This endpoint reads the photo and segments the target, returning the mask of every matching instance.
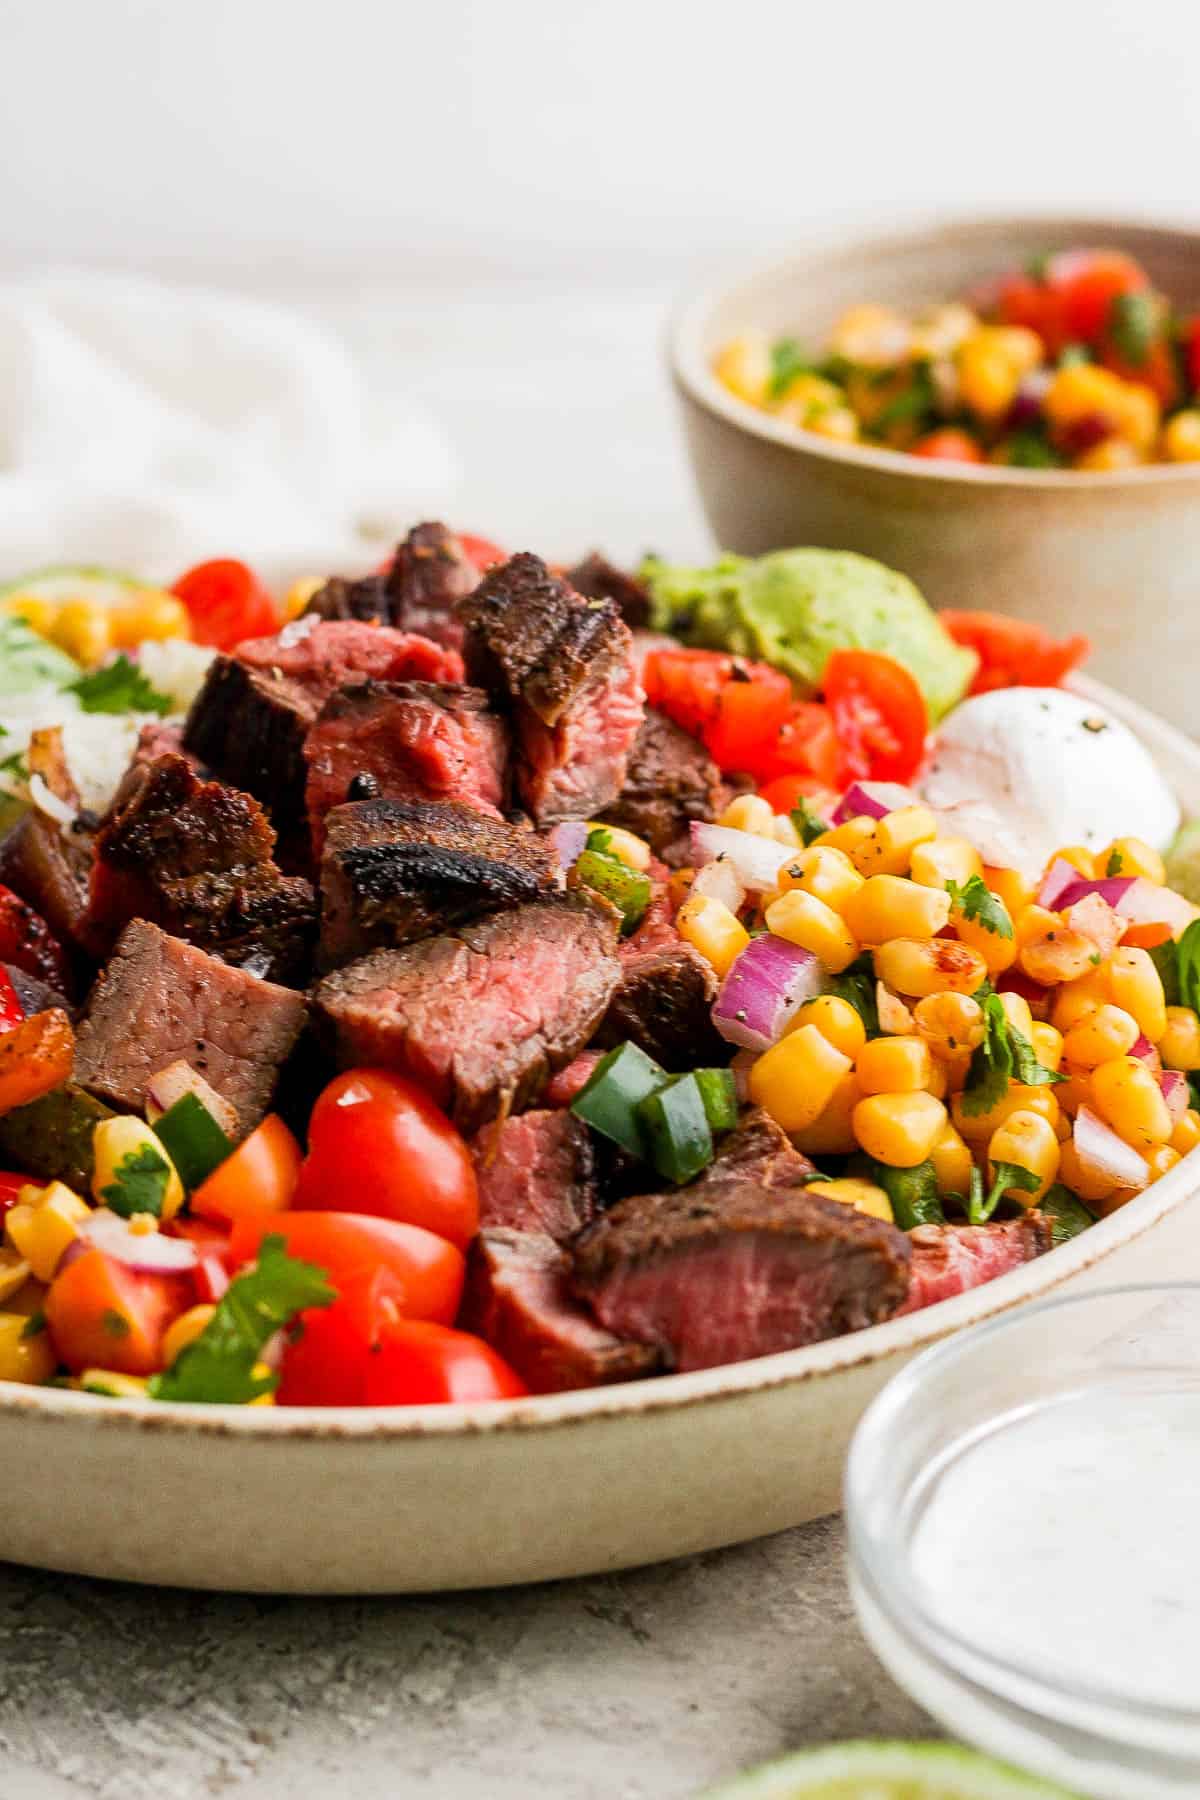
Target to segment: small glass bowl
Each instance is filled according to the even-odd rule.
[[[1153,1800],[1200,1795],[1200,1283],[1103,1289],[1015,1310],[920,1354],[876,1399],[857,1428],[846,1471],[846,1498],[851,1588],[864,1631],[893,1678],[958,1737],[1097,1800]]]

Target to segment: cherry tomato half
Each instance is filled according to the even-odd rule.
[[[1147,274],[1132,257],[1115,250],[1073,249],[1052,256],[1046,264],[1045,287],[1058,298],[1061,326],[1066,341],[1095,345],[1101,338],[1108,323],[1113,300],[1119,295],[1145,290],[1150,286]]]
[[[1050,687],[1060,685],[1067,674],[1086,659],[1092,648],[1090,640],[1081,634],[1057,640],[1039,625],[987,611],[947,610],[939,614],[940,621],[956,642],[977,652],[981,663],[971,686],[972,694],[1015,685]]]
[[[925,434],[913,444],[911,453],[924,458],[965,463],[983,463],[986,459],[982,447],[970,433],[956,427],[945,427]]]
[[[664,646],[650,651],[645,660],[642,679],[649,703],[664,712],[678,725],[693,736],[700,737],[708,723],[716,716],[721,690],[728,681],[733,670],[733,657],[721,652]]]
[[[816,776],[804,772],[779,776],[759,788],[760,797],[766,800],[773,812],[779,815],[786,815],[799,805],[801,800],[823,791],[825,786]]]
[[[703,727],[703,741],[720,769],[761,776],[771,764],[792,700],[792,686],[787,676],[762,664],[748,665],[755,673],[743,673],[744,665],[735,661],[730,676],[718,693],[715,715]]]
[[[136,1272],[94,1248],[72,1261],[51,1283],[42,1306],[57,1356],[74,1373],[95,1366],[144,1377],[163,1365],[162,1340],[168,1325],[194,1302],[194,1290],[190,1278]]]
[[[407,1319],[384,1328],[377,1349],[368,1364],[365,1388],[366,1405],[403,1405],[507,1399],[528,1393],[520,1378],[484,1340],[468,1333]]]
[[[461,532],[456,534],[466,556],[482,575],[492,567],[508,560],[508,552],[492,541],[480,536]]]
[[[192,1195],[192,1211],[205,1217],[228,1221],[278,1212],[291,1204],[301,1174],[302,1152],[295,1138],[278,1114],[269,1114]]]
[[[370,1215],[345,1212],[291,1212],[240,1219],[233,1228],[230,1256],[235,1269],[255,1257],[263,1237],[276,1233],[284,1237],[289,1253],[323,1268],[332,1284],[340,1293],[351,1279],[383,1267],[400,1283],[404,1317],[432,1320],[449,1325],[456,1316],[461,1297],[465,1265],[462,1253],[452,1244],[420,1227]]]
[[[278,1404],[329,1406],[366,1404],[367,1373],[373,1356],[377,1354],[383,1329],[400,1320],[404,1299],[404,1286],[391,1271],[382,1267],[352,1275],[343,1284],[337,1299],[330,1307],[308,1309],[287,1335],[276,1399]]]
[[[303,1165],[294,1204],[299,1210],[343,1210],[350,1198],[358,1211],[421,1226],[465,1249],[478,1230],[478,1198],[474,1165],[463,1138],[433,1101],[416,1085],[383,1069],[360,1069],[339,1076],[325,1088],[315,1104],[309,1123],[309,1154]]]
[[[904,783],[913,777],[923,758],[928,727],[927,709],[920,688],[908,670],[889,656],[865,650],[837,650],[829,657],[823,680],[823,689],[840,746],[843,776],[848,780],[870,778]]]
[[[782,776],[799,774],[812,778],[821,785],[834,789],[843,786],[841,749],[830,709],[822,701],[793,702],[777,735],[771,756],[766,762],[763,773],[770,783]]]
[[[232,559],[217,559],[195,566],[176,581],[171,590],[185,604],[191,620],[193,639],[198,643],[226,651],[245,639],[271,635],[280,627],[282,610],[246,564]]]

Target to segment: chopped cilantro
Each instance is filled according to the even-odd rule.
[[[774,400],[780,399],[797,376],[815,372],[815,365],[795,338],[785,337],[774,341],[770,350],[771,371],[768,383],[768,396]]]
[[[245,1404],[274,1389],[277,1377],[254,1373],[263,1346],[276,1332],[290,1325],[299,1313],[309,1308],[330,1306],[336,1296],[322,1268],[289,1256],[283,1236],[272,1234],[262,1239],[256,1264],[231,1282],[205,1329],[183,1349],[168,1369],[151,1377],[148,1390],[152,1398],[167,1401]]]
[[[981,1000],[985,1023],[985,1037],[973,1053],[962,1098],[963,1111],[970,1117],[990,1112],[1007,1094],[1010,1081],[1014,1079],[1025,1085],[1040,1085],[1062,1081],[1066,1077],[1043,1066],[1028,1040],[1009,1023],[999,996],[992,992]]]
[[[4,775],[20,782],[27,782],[29,778],[29,772],[27,763],[23,753],[18,752],[12,754],[0,761],[0,775]]]
[[[1024,1085],[1042,1085],[1060,1083],[1067,1079],[1065,1075],[1042,1065],[1030,1041],[1010,1023],[1008,1027],[1008,1035],[1012,1049],[1015,1078]]]
[[[992,1218],[1000,1201],[1008,1190],[1014,1187],[1024,1192],[1034,1193],[1040,1184],[1040,1178],[1036,1174],[1020,1165],[1001,1161],[992,1164],[992,1184],[986,1198],[971,1217],[970,1222],[974,1224],[985,1224]],[[977,1199],[973,1193],[972,1205]]]
[[[1147,361],[1160,326],[1160,309],[1157,299],[1148,292],[1126,292],[1114,296],[1109,307],[1108,326],[1112,344],[1122,358],[1133,367],[1142,368]]]
[[[1150,949],[1149,954],[1163,985],[1165,1005],[1181,1005],[1180,959],[1179,955],[1180,947],[1172,938]]]
[[[988,888],[980,876],[973,874],[963,886],[951,879],[945,884],[954,908],[966,921],[978,923],[983,930],[1004,939],[1012,939],[1014,934],[1012,920],[1002,900]]]
[[[869,1037],[878,1036],[880,1031],[876,992],[876,978],[871,953],[863,953],[829,984],[829,992],[847,1001],[859,1014]]]
[[[973,1164],[969,1175],[969,1191],[966,1206],[968,1222],[976,1222],[982,1210],[984,1202],[984,1192],[982,1172],[978,1166]]]
[[[148,1143],[125,1155],[114,1169],[115,1180],[101,1190],[104,1199],[113,1211],[126,1219],[140,1212],[160,1216],[170,1174],[169,1163]]]
[[[1094,1221],[1094,1216],[1079,1198],[1063,1183],[1055,1183],[1038,1202],[1038,1210],[1048,1217],[1051,1224],[1052,1240],[1055,1245],[1068,1241],[1088,1228]]]
[[[75,694],[84,712],[92,713],[121,714],[131,712],[151,712],[163,716],[171,710],[171,699],[152,686],[145,675],[129,657],[122,652],[115,660],[101,668],[85,675],[70,685],[68,691]]]
[[[923,361],[913,364],[910,383],[886,403],[870,424],[871,436],[879,436],[896,424],[922,419],[935,411],[937,398],[928,364]],[[892,371],[885,371],[890,378]]]
[[[1004,445],[1004,459],[1009,466],[1035,469],[1061,467],[1063,459],[1048,442],[1043,434],[1035,428],[1027,428],[1012,433]]]
[[[39,1308],[27,1317],[20,1334],[22,1339],[28,1339],[41,1334],[47,1327],[47,1320],[44,1311]]]
[[[800,796],[795,807],[791,809],[790,818],[805,847],[809,846],[815,839],[829,829],[828,824],[810,806],[804,796]]]
[[[1123,858],[1121,852],[1114,848],[1110,853],[1106,863],[1105,874],[1107,878],[1119,877],[1123,866]]]
[[[1187,927],[1174,947],[1176,952],[1177,982],[1180,1002],[1195,1011],[1200,1010],[1200,920],[1193,920]]]

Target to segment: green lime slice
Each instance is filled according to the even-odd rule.
[[[120,571],[101,567],[60,565],[36,570],[0,585],[0,603],[18,596],[28,596],[54,603],[79,600],[102,606],[127,604],[132,592],[153,588],[154,584]]]
[[[771,1762],[706,1792],[700,1800],[1076,1800],[1064,1790],[958,1746],[933,1742],[845,1742]]]

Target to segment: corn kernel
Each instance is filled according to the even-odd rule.
[[[965,1110],[962,1093],[956,1093],[951,1100],[951,1114],[955,1127],[969,1144],[988,1143],[994,1131],[1018,1110],[1039,1113],[1053,1129],[1057,1127],[1061,1112],[1056,1090],[1048,1085],[1027,1085],[1012,1081],[1006,1095],[1000,1098],[994,1106],[984,1113],[970,1113]]]
[[[1187,408],[1176,413],[1166,424],[1163,435],[1163,452],[1167,460],[1173,462],[1200,462],[1200,408]]]
[[[1103,440],[1075,457],[1072,466],[1078,470],[1097,472],[1111,472],[1137,467],[1146,460],[1145,453],[1124,437],[1114,436]]]
[[[810,847],[837,849],[851,858],[862,843],[874,835],[876,821],[868,815],[858,815],[818,835]]]
[[[1200,1112],[1190,1107],[1177,1120],[1169,1143],[1182,1157],[1200,1143]]]
[[[840,1080],[852,1071],[853,1064],[811,1024],[786,1035],[754,1062],[749,1071],[748,1090],[752,1103],[764,1107],[786,1132],[801,1132],[818,1120],[832,1097]]]
[[[1034,1206],[1056,1178],[1060,1161],[1060,1147],[1054,1129],[1044,1116],[1032,1111],[1018,1108],[992,1134],[988,1148],[989,1180],[994,1180],[994,1165],[1000,1163],[1011,1164],[1026,1170],[1038,1178],[1038,1187],[1030,1192],[1014,1186],[1004,1189],[1007,1198],[1015,1198],[1024,1209]]]
[[[854,1109],[853,1119],[855,1134],[862,1149],[876,1160],[893,1167],[913,1167],[927,1159],[946,1122],[946,1110],[942,1103],[926,1092],[869,1094]]]
[[[925,1090],[941,1101],[945,1101],[951,1090],[951,1067],[946,1060],[930,1056],[930,1073],[924,1084]]]
[[[971,1152],[956,1128],[947,1120],[929,1152],[939,1193],[943,1195],[953,1193],[965,1194],[969,1191],[972,1163]]]
[[[892,1205],[884,1189],[865,1179],[849,1177],[821,1183],[812,1190],[822,1198],[848,1205],[855,1210],[888,1223],[894,1222]]]
[[[137,596],[126,605],[111,610],[110,619],[114,648],[130,650],[143,641],[176,638],[188,639],[192,636],[191,619],[184,602],[163,590],[138,590]]]
[[[1018,956],[1020,967],[1033,980],[1046,987],[1076,980],[1097,966],[1098,954],[1094,942],[1082,933],[1063,924],[1057,915],[1051,915],[1056,922],[1039,934],[1021,938]],[[1028,922],[1030,914],[1044,909],[1028,908],[1022,922]]]
[[[10,1246],[2,1246],[0,1250],[0,1303],[8,1302],[19,1293],[29,1279],[31,1271],[27,1260]]]
[[[803,372],[794,376],[781,396],[773,402],[772,409],[781,417],[802,428],[811,428],[812,416],[840,406],[844,399],[843,390],[832,382],[816,374]]]
[[[943,891],[951,879],[963,887],[974,876],[983,876],[983,865],[977,849],[965,837],[948,835],[918,844],[913,850],[910,872],[912,881]]]
[[[676,914],[675,924],[680,936],[705,958],[718,976],[723,977],[750,940],[747,930],[724,903],[706,896],[692,894]]]
[[[1052,378],[1043,403],[1047,419],[1059,442],[1068,441],[1071,427],[1090,415],[1100,415],[1115,433],[1122,413],[1123,399],[1121,391],[1125,385],[1117,375],[1094,364],[1072,364],[1057,370]]]
[[[77,1227],[88,1215],[90,1210],[82,1200],[61,1182],[53,1181],[42,1190],[33,1190],[37,1197],[34,1201],[24,1198],[32,1192],[28,1187],[21,1190],[21,1200],[9,1209],[5,1221],[7,1234],[13,1246],[38,1280],[48,1282],[53,1278],[63,1254],[78,1234]]]
[[[985,864],[982,873],[986,886],[1002,900],[1011,918],[1015,920],[1033,901],[1034,889],[1026,877],[1016,870]]]
[[[630,868],[642,873],[649,868],[652,857],[650,845],[642,838],[620,827],[594,822],[587,825],[587,831],[601,831],[607,834],[606,852]]]
[[[974,1050],[983,1040],[985,1033],[984,1015],[978,1002],[967,994],[946,990],[932,992],[919,1000],[913,1010],[915,1029],[938,1057],[949,1058]]]
[[[1151,388],[1139,381],[1127,381],[1122,383],[1117,409],[1119,438],[1133,448],[1140,458],[1146,458],[1155,448],[1161,422],[1161,406],[1157,395]]]
[[[961,397],[964,405],[984,419],[997,419],[1009,409],[1016,395],[1021,373],[1004,345],[996,341],[995,330],[982,326],[959,346],[956,358]]]
[[[1092,1069],[1103,1063],[1128,1054],[1139,1035],[1138,1023],[1123,1009],[1108,1003],[1095,1009],[1071,1029],[1063,1038],[1063,1054],[1071,1062],[1085,1069]]]
[[[858,1149],[853,1127],[853,1111],[862,1096],[856,1073],[851,1069],[839,1078],[831,1096],[817,1118],[809,1125],[791,1134],[796,1148],[808,1156],[847,1155]]]
[[[53,641],[83,665],[90,667],[103,661],[114,648],[112,626],[108,608],[98,607],[90,601],[68,601],[59,608],[53,627]]]
[[[1126,947],[1117,950],[1109,961],[1109,984],[1112,1000],[1135,1018],[1142,1033],[1155,1045],[1166,1031],[1167,1017],[1164,992],[1160,975],[1148,951],[1140,948]]]
[[[756,407],[766,406],[772,372],[770,345],[764,333],[746,333],[733,339],[720,350],[714,361],[714,372],[719,382],[739,398]]]
[[[1030,1040],[1039,1062],[1046,1068],[1054,1072],[1058,1071],[1062,1063],[1064,1051],[1064,1041],[1062,1033],[1049,1023],[1035,1020],[1031,1029]]]
[[[858,417],[848,405],[811,410],[805,423],[806,428],[816,434],[841,442],[855,442],[861,433]]]
[[[683,867],[672,872],[668,882],[668,893],[673,906],[676,911],[682,906],[690,894],[696,875],[696,870],[691,867]]]
[[[310,576],[297,579],[288,590],[283,602],[283,617],[285,624],[303,615],[310,602],[326,583],[326,578],[321,576]]]
[[[783,895],[768,906],[764,916],[769,931],[814,954],[832,973],[841,973],[858,955],[858,945],[840,916],[822,900],[798,887]]]
[[[875,969],[879,978],[903,995],[919,999],[947,991],[968,996],[974,994],[987,976],[986,965],[980,953],[955,939],[937,938],[896,937],[879,945],[874,954]]]
[[[1104,1175],[1080,1159],[1072,1138],[1060,1144],[1059,1178],[1086,1204],[1094,1206],[1107,1200],[1115,1190],[1115,1184],[1110,1177]]]
[[[1121,877],[1142,877],[1162,887],[1166,884],[1165,864],[1159,852],[1138,838],[1126,836],[1115,840],[1095,856],[1096,869],[1103,875],[1112,874]]]
[[[835,995],[821,995],[806,1003],[800,1010],[792,1029],[808,1024],[815,1026],[841,1053],[853,1060],[866,1043],[866,1030],[860,1014],[849,1002]]]
[[[862,369],[880,369],[901,361],[908,353],[911,342],[911,327],[893,308],[881,304],[865,302],[853,305],[844,312],[835,325],[829,339],[829,352]]]
[[[1051,1013],[1051,1023],[1064,1034],[1099,1007],[1110,1001],[1109,967],[1106,963],[1089,970],[1087,974],[1074,981],[1060,985],[1055,991]]]
[[[989,929],[977,919],[964,917],[957,905],[952,912],[952,919],[959,940],[977,951],[983,957],[989,976],[993,977],[1007,970],[1016,961],[1017,951],[1015,936],[1011,933],[1007,936]]]
[[[784,893],[793,888],[800,888],[822,900],[837,912],[842,913],[849,898],[864,885],[863,877],[856,871],[848,855],[835,847],[814,845],[798,853],[794,860],[789,860],[780,871],[779,886]]]
[[[1097,878],[1098,872],[1096,854],[1084,845],[1068,845],[1058,850],[1052,860],[1063,860],[1076,869],[1083,878],[1090,880]]]
[[[981,321],[972,309],[958,302],[949,302],[930,307],[921,313],[913,323],[911,350],[914,357],[930,360],[951,356],[963,341],[979,328]]]
[[[1032,1042],[1033,1019],[1028,1002],[1023,996],[1015,992],[1003,992],[998,997],[1001,1008],[1009,1026],[1028,1041]]]
[[[79,1375],[77,1384],[81,1391],[98,1393],[114,1398],[145,1398],[148,1391],[148,1382],[146,1378],[128,1374],[120,1371],[100,1368],[88,1368]]]
[[[878,820],[874,832],[856,848],[853,858],[856,868],[865,876],[882,874],[905,875],[908,871],[915,848],[935,838],[937,827],[933,813],[921,804],[893,810]]]
[[[860,943],[880,945],[893,938],[927,939],[933,937],[949,922],[950,895],[895,875],[877,875],[869,878],[845,905],[844,914],[848,927]]]
[[[1187,1072],[1200,1069],[1200,1020],[1191,1008],[1180,1006],[1167,1006],[1166,1011],[1166,1027],[1158,1041],[1157,1047],[1165,1068]]]
[[[200,1336],[215,1314],[216,1308],[210,1304],[199,1304],[190,1308],[176,1318],[165,1332],[162,1343],[164,1364],[169,1367],[186,1347]]]
[[[0,1380],[36,1384],[47,1381],[54,1372],[57,1360],[46,1329],[28,1333],[29,1321],[23,1314],[4,1312],[0,1314]]]
[[[1169,1144],[1157,1146],[1145,1152],[1145,1157],[1150,1173],[1150,1183],[1155,1182],[1181,1161],[1180,1153]]]
[[[776,814],[774,821],[774,840],[789,849],[803,849],[803,840],[790,815]]]
[[[101,1121],[93,1132],[94,1169],[92,1179],[92,1193],[98,1205],[104,1206],[111,1197],[105,1191],[111,1186],[121,1186],[121,1168],[129,1158],[149,1155],[161,1159],[167,1171],[159,1215],[164,1222],[175,1216],[183,1204],[184,1192],[181,1181],[166,1150],[149,1125],[135,1117],[123,1115]]]
[[[720,816],[719,822],[721,826],[769,838],[774,838],[775,814],[766,800],[755,794],[740,794],[729,803]]]
[[[1055,1095],[1061,1111],[1073,1118],[1077,1114],[1079,1107],[1084,1105],[1092,1107],[1091,1072],[1064,1063],[1058,1072],[1066,1075],[1066,1079],[1055,1085]]]
[[[1091,1080],[1093,1103],[1097,1112],[1114,1131],[1142,1154],[1155,1145],[1168,1143],[1173,1132],[1173,1124],[1159,1085],[1153,1074],[1137,1058],[1122,1056],[1103,1062],[1093,1070]]]
[[[932,1060],[928,1046],[920,1036],[879,1037],[864,1044],[856,1058],[856,1071],[864,1095],[912,1092],[927,1088],[932,1072]]]

